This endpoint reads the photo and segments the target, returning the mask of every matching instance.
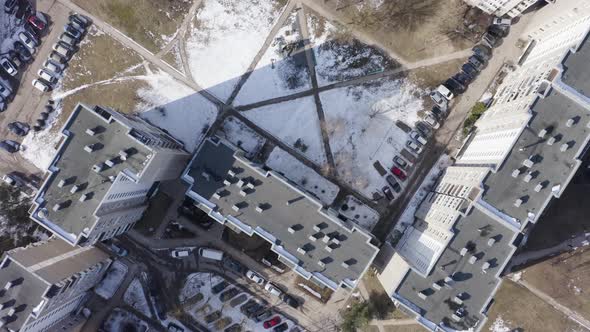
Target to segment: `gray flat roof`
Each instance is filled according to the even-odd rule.
[[[590,96],[590,70],[587,70],[588,62],[590,59],[590,45],[588,42],[589,35],[586,38],[576,52],[568,54],[562,64],[564,71],[562,74],[562,81],[583,95]]]
[[[148,158],[150,151],[128,134],[130,129],[109,116],[104,110],[89,107],[79,104],[64,127],[63,132],[68,136],[62,139],[62,143],[59,148],[53,166],[60,170],[51,173],[39,192],[39,197],[46,201],[38,208],[45,208],[46,220],[42,221],[46,227],[70,239],[75,238],[86,228],[91,229],[96,221],[94,212],[112,184],[112,179],[124,170],[128,170],[132,174],[137,174],[142,170]],[[118,157],[120,151],[132,149],[132,152],[125,161],[119,159],[113,167],[107,167],[99,173],[92,170],[93,166],[109,159]],[[97,150],[91,153],[85,151],[83,147],[97,143]],[[82,194],[90,194],[90,198],[82,202],[78,200]],[[53,207],[59,203],[63,203],[65,207],[54,212]],[[94,136],[87,134],[85,130],[98,128]],[[74,184],[79,185],[81,189],[74,193],[70,192]],[[63,179],[67,184],[60,188],[59,184]]]
[[[545,98],[539,98],[532,106],[533,117],[530,122],[516,142],[512,150],[497,173],[491,173],[484,182],[485,191],[483,195],[483,199],[502,212],[524,223],[528,219],[537,220],[545,206],[553,195],[553,189],[557,194],[563,190],[577,169],[577,158],[590,136],[588,125],[590,121],[590,112],[575,101],[553,87]],[[533,161],[533,165],[529,168],[522,164],[529,157]],[[574,119],[574,124],[569,127],[565,124],[569,119]],[[551,137],[558,138],[552,145],[547,144]],[[513,171],[519,169],[520,173],[515,179],[512,175]],[[538,137],[541,130],[546,130],[547,134],[543,137]],[[516,199],[521,199],[522,203],[519,207],[515,206]],[[564,143],[569,146],[566,151],[560,151]],[[539,183],[543,188],[538,192],[534,189]],[[533,177],[528,182],[525,181],[528,173]]]
[[[262,229],[266,239],[272,242],[280,246],[299,261],[299,266],[311,273],[318,272],[338,285],[346,279],[354,282],[360,278],[379,250],[370,243],[370,235],[358,229],[347,226],[319,211],[322,205],[294,187],[279,175],[256,168],[231,146],[221,141],[218,145],[208,139],[202,145],[189,168],[188,174],[194,181],[190,190],[216,206],[216,211],[225,217],[232,216],[248,227]],[[244,197],[240,192],[241,190],[237,183],[240,178],[254,184],[253,188],[246,188]],[[333,249],[330,253],[326,248],[327,244],[322,240],[324,235],[337,238],[340,243],[330,242]],[[257,212],[256,207],[261,204],[264,208],[263,212]],[[213,197],[216,192],[223,193],[219,199]],[[227,175],[231,169],[236,173],[234,177]],[[230,179],[231,185],[225,185],[223,179]],[[312,235],[319,237],[316,241],[309,240]],[[314,230],[315,225],[320,225],[321,231]],[[234,205],[241,206],[238,211],[233,210]],[[289,227],[293,227],[294,233],[289,233]],[[303,248],[306,252],[299,252],[297,248]],[[344,261],[348,266],[343,266]]]
[[[464,330],[475,325],[483,319],[482,311],[488,302],[500,282],[497,276],[510,257],[515,247],[511,245],[516,233],[482,211],[476,206],[464,217],[460,217],[453,229],[455,235],[440,257],[432,271],[426,279],[412,270],[408,273],[396,291],[397,294],[419,307],[419,312],[427,319],[436,324],[444,323],[458,330]],[[455,296],[465,292],[463,299],[466,315],[461,323],[454,322],[451,316],[457,308],[452,307],[452,301]],[[435,290],[432,285],[436,282],[441,282],[448,276],[453,276],[454,285],[450,288],[444,286],[439,290]],[[417,295],[421,290],[431,294],[424,300]],[[482,266],[486,261],[491,263],[485,274],[482,270]],[[465,247],[472,249],[464,256],[460,255],[461,250]],[[473,264],[469,264],[469,258],[474,255],[479,259]],[[490,247],[488,243],[489,238],[493,238],[497,241]]]

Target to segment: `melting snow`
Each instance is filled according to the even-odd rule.
[[[128,270],[127,266],[122,263],[118,261],[114,261],[109,268],[104,278],[101,282],[95,289],[95,293],[104,298],[105,299],[109,299],[113,296],[120,286]]]
[[[217,133],[217,135],[224,138],[233,144],[239,147],[243,150],[250,156],[255,155],[262,147],[265,143],[266,139],[262,137],[237,118],[230,116],[224,120],[221,128]]]
[[[151,317],[148,303],[141,283],[139,279],[135,278],[130,284],[126,291],[124,295],[124,302],[128,304],[146,316]]]

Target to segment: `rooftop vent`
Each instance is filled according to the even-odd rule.
[[[230,186],[231,185],[231,181],[230,180],[226,178],[226,179],[223,180],[223,184],[226,186]]]
[[[523,160],[523,165],[528,168],[531,168],[534,164],[534,162],[530,159],[532,158],[528,158],[528,159]]]
[[[333,250],[333,248],[332,247],[328,245],[329,246],[325,246],[325,250],[329,252],[332,252]]]
[[[482,266],[482,269],[485,273],[486,271],[490,266],[490,263],[488,262],[484,262]]]
[[[303,255],[307,253],[307,252],[304,248],[300,247],[298,247],[297,250],[297,252]]]
[[[232,169],[231,169],[227,171],[227,173],[230,177],[234,177],[236,176],[236,172]]]
[[[325,263],[321,260],[320,259],[317,263],[320,267],[324,268],[325,267]]]
[[[16,307],[15,309],[14,307],[10,309],[7,314],[8,316],[12,316],[16,314]]]
[[[520,171],[519,169],[515,169],[511,172],[513,173],[511,174],[513,178],[517,178],[518,176],[519,174],[520,176]]]
[[[242,179],[240,179],[236,184],[237,187],[241,188],[247,183]]]
[[[244,190],[247,188],[243,188],[245,189],[240,190],[239,194],[241,194],[239,195],[243,197],[248,196],[246,195],[250,192],[248,190]]]
[[[323,237],[324,235],[323,233],[319,232],[316,233],[309,236],[309,240],[313,241],[314,242]]]
[[[522,205],[523,201],[520,197],[519,199],[516,199],[514,203],[515,208],[516,207],[520,207]]]
[[[326,234],[322,239],[323,242],[325,243],[329,243],[331,239],[331,237],[330,236]]]
[[[0,304],[0,310],[3,310],[12,306],[16,303],[16,301],[15,299],[11,299],[7,301]]]
[[[463,304],[463,300],[461,299],[457,296],[456,295],[453,299],[453,303],[454,302],[459,305],[462,305]]]
[[[445,286],[451,288],[454,284],[454,280],[449,276],[445,277],[444,280]]]
[[[7,290],[13,287],[20,285],[24,280],[24,278],[20,277],[18,278],[17,278],[7,282],[5,285],[4,289]]]
[[[251,190],[253,190],[255,187],[254,183],[252,182],[248,182],[246,186]]]
[[[105,163],[107,166],[112,168],[113,167],[118,163],[118,159],[116,158],[112,158],[107,160],[106,159]]]
[[[538,137],[543,138],[547,133],[547,129],[543,129],[539,131],[538,136]]]
[[[493,238],[488,239],[487,245],[491,247],[494,243],[495,245],[496,239],[492,237]]]
[[[469,258],[469,263],[472,264],[473,264],[478,260],[477,256],[473,255]]]
[[[219,191],[215,192],[212,196],[213,198],[218,200],[222,197],[221,192],[222,191]]]
[[[53,211],[58,211],[64,208],[65,206],[66,205],[62,202],[58,203],[57,203],[52,207]]]
[[[119,152],[119,158],[124,161],[127,160],[127,159],[129,155],[127,151],[123,150],[122,150],[120,151]]]
[[[461,249],[460,254],[461,256],[465,256],[468,251],[469,250],[465,247]]]
[[[535,186],[534,190],[535,192],[539,192],[543,189],[544,185],[543,186],[542,182],[540,182]]]
[[[102,163],[98,163],[100,164],[96,164],[92,166],[92,170],[97,173],[101,172],[104,168],[104,164]]]
[[[570,148],[568,147],[570,147],[568,143],[565,143],[560,146],[560,151],[563,152],[564,152]]]
[[[80,189],[80,186],[79,185],[75,185],[70,189],[70,193],[74,194],[75,193]]]
[[[440,283],[440,281],[435,281],[437,282],[433,282],[432,287],[432,288],[436,290],[440,290],[442,287]]]
[[[332,243],[339,245],[341,242],[338,236],[334,236],[332,239]]]
[[[547,145],[552,146],[556,141],[557,140],[555,136],[551,137],[547,140]]]
[[[292,227],[288,227],[288,229],[287,229],[290,234],[294,234],[295,233],[295,229]]]
[[[97,134],[97,132],[96,128],[89,128],[87,129],[86,130],[86,134],[91,135],[89,136],[93,136]]]
[[[418,291],[418,295],[422,300],[426,300],[428,296],[424,291],[420,291],[419,293]]]
[[[574,118],[571,118],[567,120],[566,123],[566,127],[572,127],[575,123],[576,122]]]
[[[265,210],[267,209],[265,205],[261,204],[259,204],[256,206],[256,210],[258,213],[262,213]]]
[[[63,188],[67,183],[65,179],[63,179],[58,182],[58,186],[59,188]]]
[[[91,195],[90,193],[85,193],[81,195],[79,199],[80,203],[81,202],[85,201],[89,199]]]
[[[240,204],[237,203],[232,206],[232,210],[236,211],[236,212],[240,210],[241,208]]]
[[[527,183],[530,182],[530,181],[532,178],[533,177],[531,173],[528,173],[523,179],[523,181]]]

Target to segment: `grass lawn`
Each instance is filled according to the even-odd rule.
[[[523,287],[509,280],[505,279],[495,297],[495,301],[488,313],[489,318],[485,325],[481,331],[491,331],[490,327],[500,318],[508,328],[512,331],[516,329],[523,331],[577,331],[581,329],[579,325],[570,320],[564,315]]]
[[[171,38],[180,26],[193,1],[179,0],[103,0],[99,1],[93,0],[74,0],[75,3],[89,12],[120,30],[132,39],[154,53],[161,49],[166,43],[166,38]]]

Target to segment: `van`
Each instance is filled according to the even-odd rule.
[[[201,257],[213,260],[221,261],[223,259],[224,253],[224,252],[219,250],[207,248],[206,247],[203,247],[199,248],[198,252]]]

